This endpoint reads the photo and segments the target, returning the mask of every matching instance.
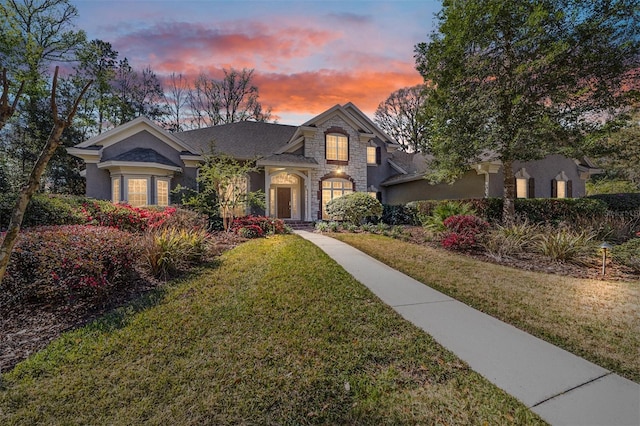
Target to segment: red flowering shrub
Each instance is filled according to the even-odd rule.
[[[478,237],[488,229],[489,225],[487,222],[473,215],[455,215],[446,219],[443,223],[447,231],[443,235],[441,243],[444,248],[455,250],[465,250],[475,248],[478,242]]]
[[[279,219],[262,216],[251,216],[234,219],[231,225],[230,230],[237,234],[245,237],[246,238],[255,238],[260,237],[266,234],[283,234],[288,232],[283,221]],[[254,236],[246,236],[242,233],[246,233],[249,235],[256,235]],[[250,229],[247,231],[241,231],[244,229]],[[254,229],[257,227],[260,231],[259,233],[257,229]]]
[[[161,210],[154,210],[132,207],[126,204],[116,204],[92,202],[94,203],[85,203],[82,207],[82,211],[88,223],[97,226],[114,227],[124,231],[135,232],[142,232],[148,229],[160,227],[166,219],[176,212],[176,207],[168,207]]]
[[[79,297],[106,296],[109,290],[128,283],[134,272],[134,263],[137,258],[138,248],[131,234],[112,228],[77,225],[44,227],[33,228],[20,234],[9,264],[2,286],[11,294],[13,299],[40,302],[52,302]]]

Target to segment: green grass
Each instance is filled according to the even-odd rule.
[[[637,353],[640,346],[640,282],[621,282],[581,279],[519,270],[478,260],[441,249],[435,249],[377,235],[363,234],[331,234],[336,238],[357,248],[383,262],[432,287],[465,303],[632,380],[640,383],[640,358]]]
[[[279,236],[247,242],[222,256],[218,267],[206,269],[173,285],[142,308],[129,307],[77,331],[68,333],[5,375],[0,392],[0,424],[177,424],[181,425],[222,424],[542,424],[541,420],[525,407],[478,375],[421,331],[405,321],[352,278],[312,244],[296,236]]]

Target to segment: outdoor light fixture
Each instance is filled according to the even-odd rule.
[[[603,253],[602,264],[602,275],[604,276],[606,272],[606,265],[607,251],[611,249],[612,247],[611,245],[606,242],[604,242],[600,245],[600,249],[601,249]]]

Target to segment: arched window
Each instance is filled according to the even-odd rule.
[[[326,204],[333,199],[338,198],[346,194],[354,192],[353,183],[347,179],[335,178],[331,179],[327,179],[322,181],[322,219],[328,219],[326,211]]]

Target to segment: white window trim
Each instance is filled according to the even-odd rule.
[[[150,205],[151,197],[151,175],[125,175],[124,178],[125,184],[124,188],[127,188],[124,192],[124,200],[130,205],[129,198],[129,179],[142,179],[147,181],[147,204],[145,205]]]
[[[159,203],[158,183],[161,182],[166,182],[167,184],[167,202],[166,206],[168,206],[170,203],[171,182],[171,178],[165,177],[155,177],[155,186],[154,184],[155,192],[155,200],[154,198],[155,205],[161,206]],[[166,205],[161,205],[164,206]]]
[[[325,159],[329,161],[349,161],[349,137],[341,133],[328,133],[325,137]],[[332,152],[332,154],[335,154],[335,158],[329,158],[328,140],[327,140],[329,136],[337,138],[336,143],[336,147],[335,152]],[[342,138],[345,140],[346,150],[346,159],[339,159],[340,147],[340,138]]]

